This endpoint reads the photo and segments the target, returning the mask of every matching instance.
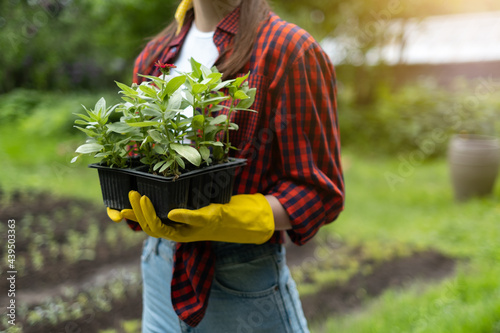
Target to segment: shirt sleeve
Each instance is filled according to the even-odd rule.
[[[142,229],[139,223],[131,220],[125,219],[126,223],[127,223],[128,227],[134,231],[142,231]]]
[[[344,184],[340,159],[340,140],[337,120],[336,99],[336,86],[334,69],[328,58],[315,42],[289,66],[282,87],[278,93],[274,119],[280,163],[282,168],[280,178],[268,193],[276,197],[287,211],[293,228],[287,231],[292,241],[298,245],[304,244],[316,234],[320,227],[335,220],[343,209],[344,203]]]

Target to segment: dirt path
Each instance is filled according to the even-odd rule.
[[[65,291],[69,289],[78,290],[80,289],[85,290],[92,288],[101,287],[105,286],[108,282],[117,276],[126,274],[139,272],[140,268],[140,263],[138,259],[132,262],[123,264],[110,264],[104,267],[100,267],[93,274],[84,276],[77,280],[60,284],[46,288],[38,288],[30,289],[22,288],[17,293],[19,301],[26,306],[31,307],[41,304],[52,298],[64,295]]]
[[[313,295],[307,295],[301,298],[305,314],[308,320],[317,321],[323,320],[327,317],[333,314],[345,313],[351,311],[361,308],[365,299],[376,297],[383,293],[386,289],[404,287],[405,285],[417,280],[433,281],[441,279],[453,274],[455,265],[455,261],[436,252],[427,251],[414,254],[408,257],[402,258],[396,258],[389,261],[385,262],[374,268],[371,274],[367,275],[359,273],[352,277],[347,283],[340,285],[333,284],[324,286],[320,291]]]

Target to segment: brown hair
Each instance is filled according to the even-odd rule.
[[[234,77],[250,59],[252,51],[260,23],[267,18],[270,8],[266,0],[242,0],[240,7],[240,16],[238,33],[235,36],[234,43],[224,50],[216,64],[220,72],[224,73],[224,78]],[[168,36],[165,43],[167,44],[174,38],[177,25],[175,20],[151,40],[154,42],[158,42]],[[148,68],[159,56],[163,49],[159,47],[156,52],[149,55],[144,63],[145,68]],[[190,9],[186,14],[184,21],[185,23],[194,19],[194,10]]]

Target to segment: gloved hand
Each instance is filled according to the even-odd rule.
[[[137,219],[132,209],[125,209],[120,211],[112,209],[108,207],[107,208],[107,214],[109,218],[113,221],[117,223],[121,222],[124,219],[132,220],[137,222]]]
[[[242,195],[236,195],[232,197],[230,202],[226,204],[212,204],[196,210],[180,209],[172,209],[168,215],[168,219],[180,223],[173,225],[166,225],[157,216],[154,208],[148,196],[141,196],[137,191],[129,191],[129,198],[135,215],[143,230],[151,236],[159,238],[164,238],[179,242],[210,241],[218,241],[238,243],[247,243],[260,244],[266,242],[272,235],[275,229],[273,212],[267,200],[262,194]]]

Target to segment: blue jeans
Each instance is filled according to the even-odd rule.
[[[173,333],[222,333],[226,332],[231,333],[309,333],[296,287],[285,261],[285,248],[279,244],[269,244],[257,245],[214,242],[213,246],[217,257],[213,284],[205,317],[197,327],[193,328],[180,321],[172,307],[170,292],[170,283],[172,276],[173,255],[175,250],[175,242],[150,237],[146,240],[142,254],[143,302],[142,332]]]

